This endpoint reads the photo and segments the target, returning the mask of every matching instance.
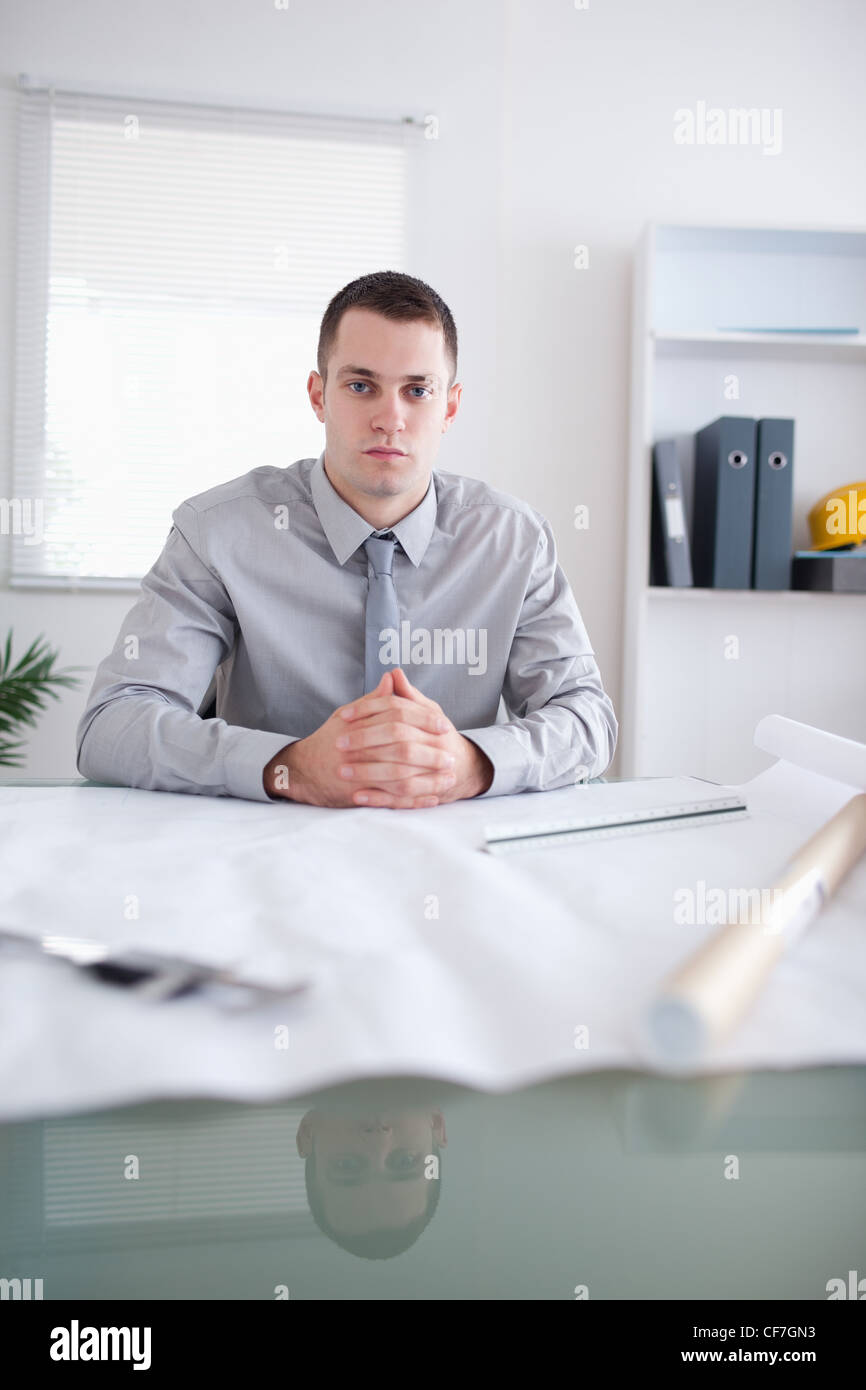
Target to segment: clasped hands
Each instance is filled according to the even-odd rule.
[[[316,732],[283,748],[264,769],[263,784],[270,795],[321,806],[338,807],[361,805],[406,809],[422,808],[476,796],[489,789],[493,778],[493,764],[476,744],[460,734],[438,705],[414,687],[400,668],[384,673],[375,690],[336,710]]]

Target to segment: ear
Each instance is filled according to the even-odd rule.
[[[307,1158],[312,1154],[314,1133],[313,1118],[316,1112],[312,1109],[304,1115],[299,1125],[296,1137],[297,1150],[300,1157]]]
[[[309,375],[307,383],[307,391],[309,399],[315,414],[320,423],[325,423],[325,416],[323,399],[324,393],[324,384],[321,377],[317,371],[313,370]]]
[[[447,1146],[447,1138],[444,1119],[440,1111],[436,1110],[431,1114],[432,1129],[434,1137],[438,1145],[442,1147]]]

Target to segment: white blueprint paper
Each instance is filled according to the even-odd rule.
[[[457,803],[424,811],[337,810],[101,787],[0,787],[0,926],[35,933],[54,931],[176,951],[212,962],[244,960],[249,970],[275,980],[310,979],[308,992],[243,1014],[227,1014],[201,999],[146,1004],[57,962],[0,957],[0,1119],[66,1112],[162,1097],[202,1096],[261,1101],[363,1076],[417,1073],[498,1091],[568,1072],[647,1066],[636,1024],[664,975],[718,928],[674,921],[674,894],[684,889],[769,887],[796,849],[860,788],[792,763],[799,724],[762,720],[766,747],[784,740],[787,757],[739,788],[751,811],[746,819],[494,857],[482,851],[485,827],[497,821],[556,820],[616,787],[625,807],[646,794],[647,781]],[[770,982],[733,1037],[708,1057],[701,1072],[866,1061],[866,861],[861,861]],[[698,796],[717,790],[696,778],[691,784]],[[806,731],[810,764],[820,742]]]

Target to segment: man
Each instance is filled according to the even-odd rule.
[[[614,753],[618,726],[572,593],[558,563],[550,524],[528,505],[475,479],[433,470],[441,439],[456,418],[463,386],[457,383],[457,336],[452,314],[435,290],[411,276],[382,271],[351,282],[330,301],[320,328],[317,363],[306,384],[312,407],[325,428],[326,447],[317,459],[301,459],[285,469],[264,466],[181,503],[173,514],[170,534],[109,654],[100,665],[77,734],[78,770],[92,780],[144,788],[342,807],[357,805],[413,810],[465,798],[557,788],[604,773]],[[215,676],[217,718],[200,717]]]
[[[302,1118],[296,1137],[298,1154],[305,1160],[305,1183],[309,1207],[320,1230],[343,1249],[367,1259],[383,1259],[398,1255],[413,1245],[434,1216],[440,1199],[442,1150],[448,1143],[442,1111],[398,1104],[374,1115],[352,1102],[309,1110]]]

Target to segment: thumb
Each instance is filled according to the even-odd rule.
[[[394,682],[394,693],[399,696],[410,699],[419,704],[428,704],[433,703],[419,690],[413,686],[401,668],[395,668],[392,673]]]
[[[392,674],[390,671],[385,671],[382,676],[378,685],[370,694],[383,695],[394,693]]]

